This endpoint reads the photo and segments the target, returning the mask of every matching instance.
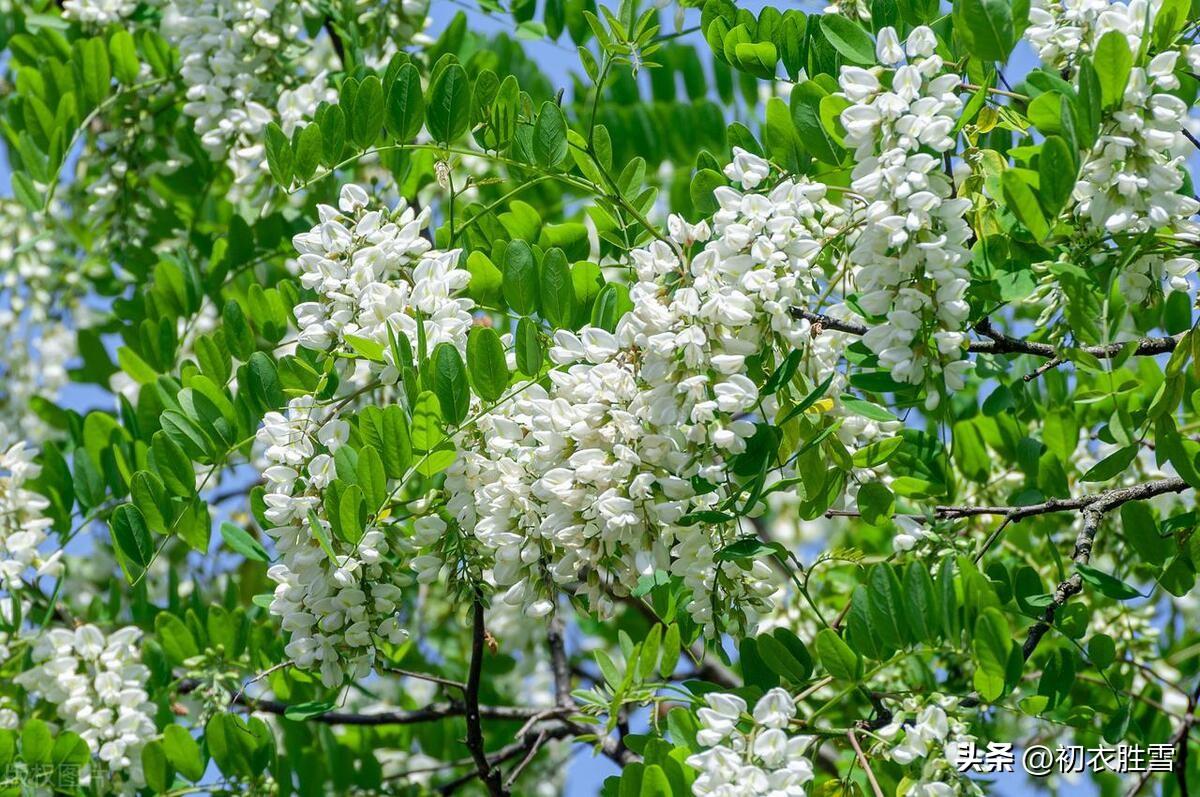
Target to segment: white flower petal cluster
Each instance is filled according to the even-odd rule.
[[[709,223],[690,225],[676,217],[667,224],[673,245],[659,241],[632,253],[638,281],[629,289],[633,307],[612,333],[596,327],[556,332],[549,386],[526,385],[510,400],[486,414],[459,441],[460,457],[448,472],[449,508],[462,527],[495,553],[494,579],[508,600],[536,615],[551,612],[555,588],[579,583],[595,609],[606,611],[610,592],[623,595],[648,568],[670,569],[692,589],[691,615],[712,634],[725,625],[751,626],[774,589],[768,565],[758,560],[747,570],[733,562],[717,562],[714,554],[737,537],[736,527],[679,524],[684,514],[713,508],[728,496],[723,485],[704,491],[699,484],[725,485],[728,459],[744,450],[755,429],[752,417],[775,417],[776,397],[763,395],[745,374],[748,358],[764,354],[768,372],[793,348],[807,352],[800,367],[816,384],[832,372],[838,356],[832,335],[813,336],[811,325],[792,314],[816,294],[821,243],[839,224],[845,213],[826,199],[825,185],[784,180],[766,193],[741,193],[728,187],[716,190],[720,209]],[[739,150],[731,172],[757,186],[767,176],[767,162]],[[679,252],[697,242],[705,244],[693,258]]]
[[[962,794],[980,794],[980,789],[958,771],[959,750],[975,740],[965,723],[955,717],[959,707],[959,698],[934,694],[927,697],[906,699],[893,715],[891,722],[876,733],[884,740],[881,751],[885,757],[903,766],[919,763],[919,774],[905,778],[909,786],[902,794],[912,797],[951,797]]]
[[[279,68],[302,38],[300,7],[292,0],[183,0],[166,4],[162,24],[163,35],[178,48],[181,58],[180,74],[188,87],[183,111],[195,121],[193,127],[206,151],[215,159],[227,160],[238,186],[252,188],[266,172],[264,139],[267,125],[275,120],[289,136],[300,121],[311,119],[320,101],[336,101],[336,96],[319,64],[306,72],[312,76],[307,82],[279,91],[279,76],[294,72]]]
[[[939,375],[947,391],[962,389],[971,364],[965,360],[968,274],[970,228],[964,218],[971,202],[955,196],[953,180],[943,172],[942,154],[955,149],[954,128],[964,106],[958,92],[961,79],[935,53],[936,39],[929,27],[914,28],[902,47],[893,28],[880,30],[877,49],[882,68],[843,67],[839,79],[843,96],[852,104],[841,113],[847,145],[856,151],[851,187],[868,205],[851,237],[850,262],[857,268],[854,278],[859,291],[859,304],[869,315],[886,317],[883,323],[874,324],[862,340],[896,382],[930,385],[925,406],[932,410],[939,402],[942,388],[934,378]]]
[[[137,4],[136,0],[65,0],[62,4],[63,16],[89,27],[102,28],[111,24],[120,22],[130,16],[136,10]]]
[[[1132,68],[1120,106],[1105,113],[1096,143],[1085,157],[1074,193],[1076,216],[1098,235],[1139,235],[1160,229],[1200,241],[1200,227],[1192,219],[1200,209],[1200,203],[1182,191],[1191,147],[1184,134],[1189,106],[1173,93],[1180,85],[1175,72],[1183,55],[1193,72],[1200,66],[1200,50],[1185,48],[1149,54]],[[1124,35],[1136,60],[1141,57],[1142,42],[1161,7],[1161,2],[1097,0],[1065,3],[1040,1],[1030,10],[1031,25],[1025,34],[1046,64],[1073,75],[1080,55],[1093,53],[1101,37],[1113,30]],[[1177,292],[1189,290],[1189,278],[1200,264],[1191,256],[1142,255],[1126,266],[1119,276],[1122,292],[1131,302],[1141,303],[1165,284]]]
[[[334,454],[349,439],[349,424],[316,404],[312,396],[300,396],[290,401],[286,413],[269,412],[256,436],[269,466],[264,470],[267,529],[279,554],[279,562],[268,569],[268,576],[277,583],[269,612],[282,618],[282,629],[291,635],[284,652],[300,667],[318,669],[323,683],[331,688],[341,685],[346,676],[361,678],[369,673],[379,638],[398,645],[407,637],[397,618],[401,595],[397,571],[388,558],[392,548],[383,529],[371,524],[355,545],[336,537],[324,513],[323,491],[335,477]],[[332,559],[319,540],[324,536],[334,555]],[[314,520],[322,526],[319,532],[310,526]]]
[[[811,737],[789,735],[788,727],[796,713],[792,697],[784,689],[774,688],[762,696],[755,705],[751,722],[747,717],[747,704],[742,698],[732,694],[716,693],[705,695],[706,707],[696,712],[700,725],[696,741],[706,749],[689,757],[686,763],[700,772],[692,786],[692,793],[698,797],[749,797],[753,795],[776,797],[799,797],[806,794],[806,784],[814,778],[812,763],[804,754]]]
[[[131,625],[106,636],[97,626],[87,624],[73,630],[53,629],[38,637],[32,648],[33,667],[17,675],[14,680],[23,687],[53,705],[64,728],[80,735],[94,754],[122,781],[123,792],[144,785],[141,752],[143,747],[158,735],[153,719],[154,708],[145,689],[151,673],[141,662],[141,632]]]
[[[84,281],[71,245],[41,213],[32,214],[15,200],[0,200],[0,450],[23,440],[41,441],[50,435],[51,430],[33,409],[35,397],[56,398],[60,390],[70,382],[67,365],[77,352],[76,334],[66,317],[78,323],[87,312],[75,303]],[[56,205],[51,214],[61,209]]]
[[[32,461],[36,452],[21,442],[0,453],[0,586],[11,592],[22,589],[24,576],[31,572],[36,576],[58,576],[61,571],[61,549],[47,556],[43,550],[53,521],[41,514],[50,504],[44,496],[27,488],[25,484],[39,475],[41,467]]]
[[[1024,35],[1044,63],[1058,70],[1075,68],[1080,57],[1091,55],[1099,39],[1107,32],[1115,30],[1126,35],[1132,52],[1136,53],[1140,50],[1145,20],[1153,15],[1161,5],[1161,0],[1148,3],[1144,0],[1131,0],[1127,3],[1110,0],[1033,0],[1029,13],[1029,23]]]
[[[299,345],[322,351],[352,335],[374,341],[384,348],[389,367],[384,369],[384,382],[393,382],[398,376],[392,360],[389,331],[403,333],[414,347],[418,339],[418,316],[421,320],[429,351],[444,341],[463,351],[472,322],[473,301],[458,295],[470,280],[470,272],[458,267],[459,251],[431,251],[431,243],[420,234],[430,221],[428,208],[418,213],[402,200],[396,209],[370,208],[366,191],[351,183],[341,189],[338,208],[319,205],[320,223],[309,232],[295,236],[301,285],[319,294],[319,300],[300,304],[294,309],[300,330]]]

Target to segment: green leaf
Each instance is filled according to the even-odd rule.
[[[161,612],[155,616],[154,624],[155,635],[168,659],[174,665],[181,665],[189,659],[199,654],[199,650],[194,636],[185,623],[178,617],[168,612]]]
[[[885,463],[899,447],[903,441],[903,437],[895,436],[874,442],[853,453],[852,461],[857,468],[873,468]]]
[[[419,132],[424,121],[424,103],[419,72],[413,64],[405,63],[398,71],[387,97],[387,122],[388,130],[395,139],[401,142],[408,142],[414,139]]]
[[[905,614],[906,602],[900,582],[893,568],[888,564],[880,564],[873,567],[868,575],[868,589],[869,609],[872,625],[888,648],[903,648],[911,639]]]
[[[815,644],[817,653],[820,661],[825,670],[837,680],[855,682],[861,677],[861,660],[831,628],[824,628],[817,634]]]
[[[353,112],[350,119],[351,135],[356,144],[363,149],[370,147],[378,137],[384,122],[385,110],[382,84],[380,78],[374,75],[368,75],[361,83],[355,95]]]
[[[1112,575],[1086,564],[1078,564],[1076,567],[1082,579],[1107,597],[1122,601],[1138,597],[1147,597],[1132,586]]]
[[[433,377],[433,390],[438,400],[443,417],[451,425],[459,425],[467,416],[469,407],[470,397],[467,375],[461,357],[453,345],[448,343],[440,343],[434,350],[432,357]]]
[[[808,152],[824,163],[831,164],[840,164],[844,151],[829,134],[821,120],[820,109],[822,98],[829,95],[828,91],[815,81],[809,80],[793,88],[789,101],[790,111],[797,134]]]
[[[362,489],[368,512],[373,515],[380,510],[388,496],[387,489],[387,482],[383,460],[377,449],[370,445],[365,445],[359,450],[356,466],[357,485]]]
[[[921,562],[913,560],[904,570],[904,594],[908,625],[912,641],[919,644],[937,638],[941,632],[937,616],[938,612],[936,591],[927,566]]]
[[[1142,560],[1155,565],[1163,565],[1171,552],[1171,542],[1161,535],[1152,511],[1143,501],[1131,501],[1121,505],[1120,514],[1123,537]]]
[[[338,522],[335,527],[335,531],[346,541],[355,546],[362,538],[364,533],[367,513],[362,489],[356,484],[349,484],[344,487],[339,497],[337,510]]]
[[[80,75],[83,96],[89,108],[93,108],[105,100],[110,93],[111,69],[108,53],[103,38],[88,38],[77,41]]]
[[[174,779],[174,772],[165,754],[162,744],[156,740],[152,740],[142,748],[141,760],[144,777],[147,785],[157,794],[164,794],[168,792]]]
[[[139,66],[136,49],[133,37],[127,30],[119,29],[114,31],[109,41],[109,52],[112,57],[112,67],[117,80],[126,86],[131,86],[137,81]]]
[[[574,287],[570,268],[565,255],[560,248],[555,247],[547,251],[543,259],[540,280],[541,313],[555,328],[568,328],[571,324],[575,311],[574,302]]]
[[[466,72],[462,66],[452,62],[437,74],[429,90],[426,104],[427,118],[426,123],[433,140],[443,144],[453,143],[466,132],[470,124],[471,104],[471,94],[470,83]]]
[[[321,161],[324,150],[324,144],[321,129],[317,124],[307,124],[298,134],[295,155],[294,173],[297,178],[302,181],[308,180],[313,174]]]
[[[244,529],[230,522],[226,521],[221,524],[220,528],[221,536],[227,547],[249,560],[267,563],[271,560],[266,550],[261,543]]]
[[[332,701],[312,701],[308,702],[288,705],[283,714],[287,719],[300,722],[328,713],[336,708],[336,704]]]
[[[1039,157],[1039,192],[1049,216],[1055,218],[1066,204],[1074,189],[1076,178],[1075,158],[1064,139],[1056,135],[1050,135],[1043,143]]]
[[[498,333],[490,327],[474,327],[469,334],[467,349],[467,362],[472,384],[477,394],[486,401],[495,401],[503,395],[508,386],[510,377],[504,348]]]
[[[864,521],[874,526],[879,526],[891,519],[894,508],[894,495],[890,489],[880,481],[873,480],[862,485],[857,495],[857,506]]]
[[[26,765],[34,765],[45,764],[51,762],[52,746],[52,736],[49,726],[40,719],[29,719],[23,725],[21,735],[21,758]]]
[[[175,495],[182,497],[189,497],[196,493],[196,477],[191,461],[184,450],[165,431],[158,431],[151,437],[152,463],[156,472],[162,479],[166,487]]]
[[[1130,445],[1117,450],[1095,464],[1081,477],[1084,482],[1100,482],[1107,481],[1125,472],[1137,455],[1139,450],[1139,445]]]
[[[167,725],[163,732],[162,745],[167,758],[175,769],[186,779],[194,783],[202,779],[205,767],[199,744],[192,737],[181,725]]]
[[[138,574],[148,566],[154,555],[154,544],[142,513],[132,504],[123,504],[115,509],[109,523],[114,544],[125,560],[136,567]]]
[[[1005,61],[1028,23],[1029,0],[955,0],[952,13],[955,32],[963,41],[969,54],[979,59],[989,61]]]
[[[518,323],[514,341],[518,369],[527,376],[534,377],[540,373],[543,363],[543,353],[536,324],[530,318],[521,318]]]
[[[291,185],[294,168],[294,156],[289,139],[275,122],[270,122],[266,130],[265,147],[268,166],[273,179],[281,188],[287,188]]]
[[[545,101],[537,114],[533,134],[533,152],[535,160],[538,164],[547,167],[555,167],[566,158],[568,149],[566,120],[559,106],[553,102]]]
[[[1124,32],[1109,29],[1100,39],[1096,46],[1093,61],[1099,81],[1101,106],[1107,109],[1118,106],[1123,101],[1133,64],[1133,56]]]
[[[973,684],[983,700],[989,702],[995,701],[1004,694],[1009,656],[1013,643],[1009,627],[1004,617],[997,608],[989,607],[981,612],[976,622],[972,647],[976,664],[976,668],[973,678]]]
[[[1050,233],[1050,227],[1032,190],[1028,184],[1016,171],[1010,169],[1003,172],[1001,180],[1002,191],[1009,209],[1034,237],[1038,241],[1046,239]]]
[[[862,65],[875,64],[875,45],[867,31],[847,17],[834,14],[822,15],[820,29],[826,39],[849,62]]]
[[[538,269],[533,251],[529,244],[523,240],[511,240],[505,249],[504,264],[502,272],[504,297],[509,306],[518,314],[524,316],[532,315],[537,310],[539,293]]]
[[[682,649],[680,630],[678,624],[672,623],[667,629],[664,636],[659,671],[662,676],[669,679],[672,675],[678,663]]]
[[[153,532],[164,535],[168,533],[170,524],[173,519],[172,507],[162,479],[153,471],[138,471],[130,482],[132,502],[141,513],[148,528]]]

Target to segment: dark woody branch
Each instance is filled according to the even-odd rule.
[[[974,331],[986,339],[969,342],[968,351],[975,353],[998,354],[1024,354],[1048,359],[1038,369],[1024,377],[1027,382],[1067,361],[1053,345],[1009,336],[996,329],[986,316],[975,325]],[[1133,353],[1137,356],[1152,356],[1173,351],[1182,335],[1163,337],[1147,337],[1134,341],[1079,347],[1079,351],[1101,359],[1110,359],[1117,356],[1131,343],[1137,343]],[[867,326],[858,322],[836,319],[830,316],[795,308],[792,314],[821,328],[858,336],[864,335],[868,330]]]

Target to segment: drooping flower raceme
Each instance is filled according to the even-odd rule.
[[[158,734],[152,716],[155,710],[144,687],[150,678],[150,670],[141,663],[141,632],[135,627],[125,627],[106,636],[98,627],[88,624],[72,630],[52,629],[38,637],[32,648],[34,666],[15,677],[18,684],[54,706],[55,714],[65,728],[81,736],[92,752],[115,776],[123,792],[144,785],[141,750]]]
[[[692,794],[702,797],[746,797],[750,795],[770,795],[774,797],[799,797],[806,794],[806,784],[813,779],[813,765],[805,753],[811,737],[789,735],[788,727],[796,712],[792,697],[783,689],[773,688],[757,701],[751,719],[747,715],[747,703],[734,694],[712,693],[705,696],[706,706],[697,712],[700,728],[697,734],[697,743],[706,749],[689,757],[686,763],[700,772],[692,786]]]
[[[25,574],[57,576],[61,570],[61,549],[47,556],[43,550],[53,520],[41,514],[50,504],[44,496],[25,487],[27,482],[38,477],[41,467],[33,462],[35,451],[18,442],[0,454],[0,587],[11,592],[22,589]]]
[[[905,781],[908,789],[897,793],[913,797],[951,797],[962,794],[971,795],[982,793],[976,785],[960,772],[959,759],[975,741],[965,723],[955,717],[959,704],[958,698],[934,694],[926,698],[907,698],[890,722],[876,734],[884,739],[880,752],[887,758],[914,771]]]
[[[334,457],[349,437],[349,424],[308,395],[292,399],[285,413],[268,413],[257,437],[267,464],[264,470],[266,518],[281,559],[268,573],[278,584],[271,607],[291,636],[285,651],[300,667],[319,669],[324,684],[336,687],[346,676],[363,677],[374,661],[377,639],[399,644],[406,636],[397,619],[402,576],[393,560],[394,549],[385,525],[370,521],[359,540],[339,537],[325,510],[326,489],[336,477]],[[340,192],[339,207],[319,206],[320,223],[309,232],[295,236],[301,285],[317,294],[316,300],[296,306],[300,345],[312,349],[345,348],[349,335],[377,343],[385,352],[386,365],[373,364],[385,382],[394,382],[398,375],[390,342],[400,335],[415,343],[421,333],[430,348],[447,341],[464,351],[473,302],[455,296],[468,282],[470,273],[456,267],[458,252],[435,252],[421,233],[429,217],[408,207],[369,209],[366,191],[349,184]],[[418,520],[418,532],[441,521],[432,516]],[[381,507],[368,507],[368,515],[374,515]]]
[[[281,558],[267,573],[277,584],[269,611],[282,618],[282,628],[291,635],[284,652],[300,667],[318,669],[323,683],[332,688],[341,684],[346,676],[357,678],[367,675],[374,660],[377,638],[398,644],[407,636],[396,618],[401,589],[396,585],[397,574],[389,559],[390,545],[383,529],[370,524],[358,539],[346,539],[336,535],[324,509],[323,491],[335,477],[334,455],[349,437],[349,424],[318,405],[310,395],[290,400],[286,413],[268,412],[257,437],[269,466],[264,470],[267,529]]]
[[[1192,219],[1200,209],[1200,203],[1182,191],[1191,147],[1184,134],[1189,106],[1173,92],[1181,86],[1175,72],[1183,58],[1192,61],[1192,47],[1173,45],[1158,53],[1148,39],[1162,4],[1136,0],[1127,3],[1102,0],[1074,3],[1038,1],[1030,11],[1031,24],[1025,34],[1046,65],[1077,79],[1081,58],[1095,53],[1102,37],[1114,32],[1124,37],[1134,60],[1120,102],[1104,112],[1096,142],[1085,156],[1074,192],[1074,213],[1095,236],[1140,235],[1161,229],[1192,242],[1200,240],[1200,228]],[[1140,254],[1124,265],[1119,276],[1122,293],[1132,302],[1141,302],[1165,284],[1173,290],[1186,291],[1199,263],[1189,255]]]
[[[715,508],[726,497],[728,461],[745,450],[756,429],[752,416],[774,417],[776,396],[763,396],[745,373],[748,358],[764,355],[763,369],[772,371],[785,353],[812,344],[812,326],[794,315],[815,294],[821,241],[845,214],[826,199],[824,185],[784,180],[763,195],[718,188],[720,209],[711,221],[694,226],[674,217],[667,226],[673,243],[659,241],[632,253],[638,279],[629,292],[633,307],[611,332],[592,326],[556,333],[549,387],[536,384],[515,388],[513,398],[487,413],[459,441],[460,457],[448,472],[449,508],[462,526],[495,553],[494,581],[506,591],[505,598],[537,614],[551,611],[554,591],[583,582],[580,589],[601,612],[650,568],[668,569],[692,588],[691,615],[712,634],[725,625],[751,626],[774,589],[768,565],[717,561],[716,553],[738,536],[735,528],[684,521],[687,514]],[[737,152],[732,175],[758,185],[768,172],[765,160]],[[829,351],[803,357],[801,368],[817,383],[830,372]],[[680,253],[698,242],[704,246],[693,258]]]
[[[862,341],[897,382],[929,385],[925,407],[932,410],[939,403],[942,385],[949,391],[962,389],[970,364],[964,358],[967,339],[964,328],[970,309],[965,297],[969,283],[967,242],[972,232],[963,217],[971,205],[968,199],[955,198],[952,179],[943,172],[942,154],[954,150],[954,128],[963,106],[957,91],[961,77],[946,70],[943,60],[934,53],[936,38],[928,27],[917,27],[902,48],[893,29],[887,27],[879,32],[877,49],[882,68],[843,67],[838,81],[849,106],[841,114],[846,143],[856,152],[851,188],[869,204],[851,235],[850,263],[856,268],[854,279],[860,293],[858,304],[867,314],[885,319],[873,325]]]
[[[183,111],[194,120],[193,127],[205,149],[215,159],[228,161],[237,185],[251,189],[266,172],[264,136],[268,123],[278,121],[285,134],[290,136],[299,122],[311,119],[320,101],[335,101],[336,95],[319,63],[310,65],[306,81],[280,87],[277,77],[294,73],[279,67],[302,42],[302,16],[295,0],[184,0],[166,4],[162,25],[163,35],[180,50],[180,72],[188,89]]]

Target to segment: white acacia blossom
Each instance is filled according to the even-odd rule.
[[[330,688],[339,686],[346,676],[361,678],[369,672],[375,656],[377,638],[397,645],[407,637],[396,616],[401,595],[396,570],[389,561],[390,544],[383,530],[371,524],[354,544],[337,536],[325,515],[324,490],[335,477],[334,455],[349,437],[349,424],[318,405],[311,396],[300,396],[290,401],[286,413],[269,412],[256,436],[270,465],[264,470],[267,529],[281,558],[267,573],[277,584],[269,611],[282,618],[282,629],[291,635],[284,652],[301,668],[319,669],[322,682]]]
[[[43,550],[53,521],[41,514],[50,504],[45,497],[27,488],[25,483],[39,476],[40,467],[33,462],[35,451],[18,442],[0,454],[0,587],[11,592],[22,589],[25,574],[56,576],[60,573],[62,551],[58,550],[47,556]]]
[[[775,417],[777,397],[762,395],[745,373],[748,359],[765,353],[764,370],[772,370],[789,350],[805,351],[800,368],[815,384],[830,374],[839,354],[834,335],[819,335],[792,311],[807,307],[820,275],[821,242],[841,224],[845,212],[829,201],[822,184],[783,180],[766,193],[742,193],[725,186],[715,192],[720,209],[711,221],[692,226],[673,216],[667,224],[672,243],[659,241],[632,253],[638,281],[629,289],[633,308],[611,332],[592,326],[556,333],[548,388],[535,383],[514,389],[514,397],[486,414],[459,440],[460,456],[448,472],[449,510],[495,557],[493,577],[508,601],[526,606],[535,615],[551,612],[555,590],[582,582],[582,591],[601,612],[611,607],[610,593],[622,595],[650,568],[668,569],[692,588],[691,616],[712,635],[721,627],[752,625],[775,589],[767,563],[718,562],[715,554],[737,537],[737,529],[680,521],[689,513],[715,509],[726,497],[727,465],[756,431],[752,416]],[[739,151],[729,175],[757,185],[768,175],[766,161]],[[697,243],[704,246],[693,258],[679,253]]]
[[[968,274],[970,228],[963,216],[971,206],[970,200],[955,197],[952,178],[943,172],[942,154],[955,149],[953,130],[964,106],[958,92],[961,76],[945,70],[943,59],[934,53],[937,39],[928,27],[914,28],[902,48],[894,30],[887,27],[879,32],[877,50],[881,68],[843,67],[839,79],[843,97],[852,104],[841,113],[847,144],[856,153],[851,188],[869,204],[850,236],[850,262],[857,268],[854,278],[859,291],[859,306],[872,316],[884,317],[863,336],[863,343],[878,356],[879,363],[898,383],[928,384],[926,409],[936,408],[944,387],[948,392],[962,389],[971,364],[965,359]]]
[[[1093,54],[1102,36],[1114,31],[1124,36],[1135,59],[1119,105],[1105,112],[1097,140],[1085,157],[1074,192],[1074,213],[1095,235],[1137,235],[1162,230],[1194,242],[1200,240],[1200,227],[1193,220],[1200,206],[1192,196],[1182,193],[1191,145],[1183,133],[1188,119],[1188,104],[1172,93],[1181,85],[1175,73],[1185,59],[1193,72],[1200,63],[1200,50],[1188,46],[1156,52],[1151,48],[1142,61],[1142,47],[1161,7],[1161,2],[1096,0],[1067,3],[1037,1],[1030,12],[1031,23],[1025,34],[1045,64],[1076,77],[1080,56]],[[1132,302],[1141,302],[1164,285],[1176,291],[1189,291],[1189,278],[1199,267],[1195,257],[1145,254],[1132,259],[1118,275],[1123,294]]]
[[[213,159],[225,160],[233,171],[235,183],[249,191],[267,171],[264,142],[267,125],[276,120],[288,136],[302,120],[311,119],[320,101],[336,101],[336,92],[327,85],[327,76],[318,63],[308,70],[308,80],[280,87],[279,76],[294,73],[280,66],[295,55],[302,42],[302,16],[295,0],[185,0],[166,4],[161,28],[165,37],[180,50],[180,73],[188,89],[183,111],[194,120],[193,127],[203,146]]]
[[[335,536],[325,513],[325,491],[335,476],[334,456],[349,436],[349,425],[307,395],[292,399],[285,413],[269,412],[257,437],[264,450],[268,530],[282,558],[268,573],[278,584],[271,607],[291,636],[285,652],[300,666],[319,668],[323,682],[332,687],[369,671],[379,638],[397,644],[407,636],[396,618],[403,577],[388,555],[394,551],[383,526],[371,524],[354,544]],[[385,382],[398,378],[390,342],[395,333],[417,341],[419,324],[430,348],[447,341],[463,351],[472,321],[470,300],[454,297],[469,281],[469,273],[457,267],[458,251],[436,252],[420,233],[430,215],[402,204],[394,210],[369,209],[366,191],[349,184],[340,191],[339,208],[319,206],[320,223],[309,232],[295,236],[301,285],[317,293],[317,300],[296,306],[300,346],[322,350],[343,345],[351,334],[378,343],[389,362],[381,368]],[[441,523],[435,515],[418,520],[418,533]],[[322,536],[329,541],[334,557],[323,547]]]
[[[444,341],[464,352],[472,317],[473,301],[458,295],[470,280],[469,272],[457,266],[460,251],[431,251],[431,243],[420,234],[429,222],[429,210],[418,212],[402,200],[396,209],[368,208],[368,193],[357,185],[345,185],[340,192],[339,208],[319,205],[320,223],[307,233],[295,236],[301,285],[318,293],[318,300],[299,304],[295,309],[300,332],[298,342],[308,348],[324,350],[337,343],[345,344],[347,334],[371,340],[384,348],[387,364],[383,376],[385,382],[394,382],[398,375],[392,357],[389,328],[415,345],[418,339],[418,317],[430,351]]]
[[[697,712],[700,728],[697,735],[697,743],[706,749],[689,757],[686,762],[700,773],[692,785],[692,794],[698,797],[748,797],[754,795],[777,797],[800,797],[806,794],[806,784],[814,778],[812,763],[805,753],[812,737],[789,735],[788,726],[797,713],[793,699],[784,689],[773,688],[757,701],[750,720],[746,701],[734,694],[712,693],[705,695],[706,706]]]
[[[63,14],[66,18],[75,20],[86,26],[101,28],[111,24],[118,23],[130,16],[137,8],[137,0],[64,0],[62,7]]]
[[[912,765],[917,774],[908,776],[903,782],[907,787],[896,793],[905,797],[947,797],[982,794],[978,786],[959,771],[958,763],[962,754],[976,742],[965,723],[955,717],[960,701],[954,697],[935,694],[925,698],[907,698],[892,718],[891,722],[876,733],[884,740],[879,749],[885,757],[905,767]]]
[[[73,322],[87,316],[76,303],[83,281],[71,244],[63,234],[48,233],[44,214],[28,214],[16,200],[0,200],[0,450],[23,440],[43,440],[50,436],[50,429],[34,410],[35,397],[56,398],[60,390],[70,382],[66,365],[77,353],[77,338],[74,330],[64,317],[67,307]]]
[[[123,792],[130,792],[144,784],[141,752],[143,747],[157,736],[153,715],[155,710],[145,690],[151,672],[141,661],[141,632],[135,627],[125,627],[106,636],[98,627],[88,624],[72,630],[52,629],[38,637],[32,648],[33,667],[17,675],[16,682],[52,705],[64,728],[80,735],[93,753],[116,777]]]

